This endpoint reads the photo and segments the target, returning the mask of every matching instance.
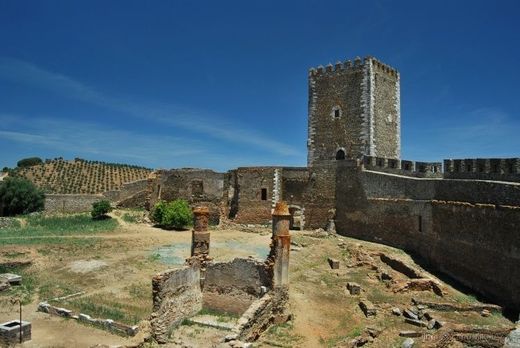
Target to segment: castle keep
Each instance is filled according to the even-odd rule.
[[[515,311],[520,310],[520,234],[520,159],[444,159],[444,170],[441,162],[428,163],[400,159],[400,77],[397,71],[372,57],[368,57],[309,70],[308,167],[242,167],[223,173],[199,169],[156,170],[146,181],[127,185],[115,199],[122,206],[143,206],[150,208],[159,200],[186,199],[193,204],[206,204],[210,210],[210,222],[216,223],[229,221],[246,224],[270,224],[273,206],[280,200],[286,201],[291,215],[291,229],[324,228],[333,220],[339,234],[390,245],[411,252],[431,268],[447,275],[490,299]]]

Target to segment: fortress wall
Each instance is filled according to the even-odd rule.
[[[468,179],[504,181],[520,182],[520,158],[508,158],[504,159],[496,158],[479,158],[475,159],[448,159],[444,160],[444,169],[445,167],[444,177],[454,179]]]
[[[442,178],[442,163],[438,162],[418,162],[407,160],[401,160],[392,158],[388,158],[371,156],[363,156],[363,165],[365,169],[373,171],[383,172],[407,176],[433,178]]]
[[[303,203],[305,210],[305,228],[311,229],[320,228],[325,228],[330,217],[332,217],[335,206],[336,180],[335,181],[336,171],[336,161],[325,165],[316,165],[309,169],[309,179],[308,184],[303,194]]]
[[[100,194],[95,195],[87,194],[45,194],[45,212],[54,213],[71,213],[88,212],[92,210],[92,203],[108,198]]]
[[[446,274],[498,303],[520,310],[520,296],[517,290],[520,284],[520,271],[518,267],[520,259],[520,208],[460,202],[460,199],[469,198],[478,201],[491,192],[498,203],[501,198],[515,195],[518,186],[512,185],[495,186],[490,183],[407,178],[372,172],[363,172],[358,168],[342,166],[338,170],[336,190],[336,225],[338,233],[345,235],[398,247],[417,255],[433,268]],[[439,196],[450,198],[445,201],[435,200]]]

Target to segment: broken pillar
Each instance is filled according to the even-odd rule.
[[[271,255],[273,258],[274,263],[273,268],[273,287],[287,287],[289,283],[288,272],[289,264],[290,242],[290,236],[289,231],[291,216],[287,204],[284,202],[277,202],[272,215],[272,236]]]
[[[210,232],[208,231],[209,211],[208,207],[204,206],[198,206],[193,209],[194,221],[194,226],[192,234],[191,257],[199,258],[202,263],[208,259],[210,244]]]

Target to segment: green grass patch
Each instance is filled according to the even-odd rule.
[[[124,213],[121,217],[122,220],[128,223],[137,223],[138,219],[136,216],[128,213]]]
[[[210,315],[216,317],[218,322],[228,322],[233,321],[239,318],[239,315],[233,313],[220,311],[208,308],[203,308],[202,310],[198,312],[198,315]]]
[[[71,243],[76,244],[80,244],[87,247],[96,242],[96,240],[70,240],[74,239],[69,237],[79,237],[83,236],[88,237],[99,233],[112,231],[119,225],[116,219],[94,220],[88,214],[75,214],[77,215],[53,216],[36,215],[26,217],[27,224],[22,227],[12,227],[0,230],[0,245],[11,245],[15,244],[24,245],[47,244],[66,244]]]
[[[22,276],[22,280],[21,285],[15,285],[11,286],[9,290],[2,292],[0,296],[0,304],[5,301],[7,301],[10,299],[18,299],[25,305],[32,302],[32,300],[37,288],[37,274],[28,267],[27,266],[15,267],[8,267],[0,265],[0,273],[13,273]]]
[[[67,300],[58,304],[56,304],[79,313],[87,314],[95,318],[109,319],[131,325],[134,325],[147,318],[150,314],[151,304],[147,303],[145,305],[136,301],[125,299],[114,298],[110,295],[106,294],[97,294],[90,296],[74,299]]]

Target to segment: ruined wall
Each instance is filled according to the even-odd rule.
[[[268,271],[264,263],[253,259],[242,259],[236,258],[232,262],[210,263],[206,269],[203,291],[204,308],[241,315],[254,301],[263,295],[262,286],[266,287],[265,291],[271,287],[271,281]]]
[[[54,213],[71,213],[88,212],[92,210],[92,205],[93,203],[107,198],[105,196],[98,194],[94,195],[82,194],[45,194],[45,212]]]
[[[520,182],[520,158],[514,158],[500,159],[496,158],[479,158],[475,159],[448,159],[444,160],[444,165],[445,171],[444,178],[461,179],[468,179],[487,180]]]
[[[213,224],[218,224],[220,217],[224,194],[224,185],[226,174],[203,169],[173,169],[171,170],[160,170],[155,172],[155,178],[148,179],[148,193],[149,197],[148,202],[149,207],[153,207],[157,201],[162,200],[170,201],[181,198],[187,200],[192,205],[203,204],[209,207],[210,213],[210,222]]]
[[[271,211],[273,204],[273,198],[275,194],[275,173],[278,168],[272,167],[249,167],[245,168],[239,168],[233,171],[235,180],[234,187],[234,194],[236,201],[236,215],[233,220],[238,223],[259,224],[269,224],[271,219]],[[264,196],[261,195],[263,190]]]
[[[336,161],[327,164],[317,165],[309,169],[310,175],[308,186],[304,194],[305,220],[306,228],[325,228],[329,219],[333,214],[332,210],[335,208],[336,197],[335,199],[336,185]]]
[[[152,283],[153,311],[150,322],[154,339],[160,343],[167,343],[170,329],[180,324],[185,319],[198,313],[202,308],[202,292],[200,286],[200,271],[198,267],[194,266],[183,266],[182,268],[166,271],[154,276]]]
[[[494,205],[504,200],[519,203],[518,185],[453,180],[420,179],[373,172],[363,172],[360,167],[344,165],[338,169],[337,182],[336,226],[338,233],[358,238],[386,244],[401,248],[419,256],[433,268],[447,274],[478,292],[485,295],[499,303],[520,309],[520,296],[515,291],[518,287],[519,271],[516,266],[520,260],[520,239],[517,234],[520,229],[520,208]],[[495,200],[493,205],[465,203],[461,198],[476,202],[480,200]]]

